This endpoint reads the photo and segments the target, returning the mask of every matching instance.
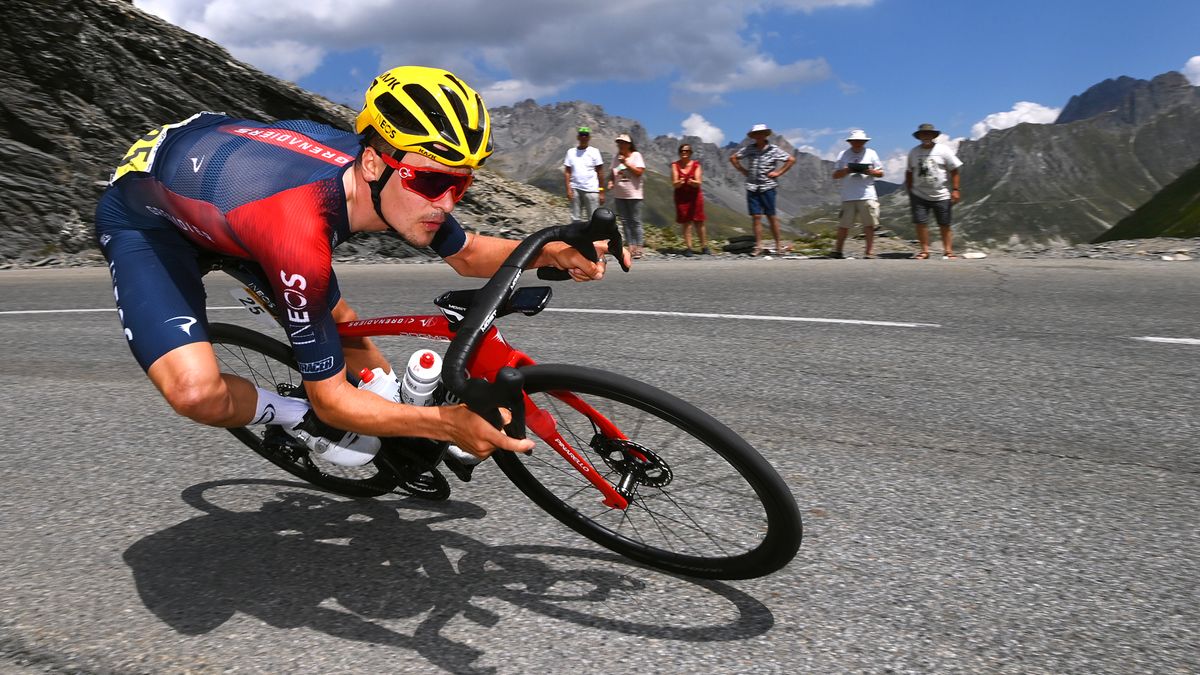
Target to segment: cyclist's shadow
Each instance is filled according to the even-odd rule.
[[[229,480],[198,484],[183,491],[184,501],[207,513],[153,534],[133,544],[124,554],[145,606],[175,630],[189,635],[210,632],[240,611],[279,628],[307,627],[341,638],[415,650],[433,664],[454,672],[481,673],[491,670],[475,664],[481,651],[442,635],[442,629],[458,615],[483,627],[499,624],[499,615],[470,603],[474,597],[496,597],[547,615],[584,625],[651,637],[696,641],[741,639],[766,632],[775,622],[769,610],[754,598],[718,582],[675,579],[630,565],[622,575],[599,563],[618,559],[612,554],[559,547],[491,546],[451,530],[430,528],[433,523],[485,516],[482,508],[462,502],[348,500],[332,498],[302,483],[271,480]],[[682,587],[698,585],[733,606],[737,618],[717,625],[675,626],[625,616],[602,617],[577,610],[582,604],[604,610],[616,593],[637,603],[649,573]],[[232,486],[270,487],[275,494],[256,511],[227,511],[205,499],[206,490]],[[378,623],[416,617],[428,613],[410,636]],[[572,569],[557,569],[533,556],[573,557]],[[456,566],[447,555],[446,549],[464,551]],[[650,591],[645,603],[662,606],[661,596]],[[421,517],[401,518],[402,510]]]

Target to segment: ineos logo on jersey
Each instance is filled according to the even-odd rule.
[[[303,291],[307,289],[308,282],[306,278],[299,274],[288,274],[285,270],[280,270],[280,278],[285,287],[282,292],[282,296],[286,309],[286,316],[291,325],[289,333],[293,345],[311,344],[317,341],[311,325],[311,316],[307,309],[309,302]]]

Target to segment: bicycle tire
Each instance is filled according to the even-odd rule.
[[[279,428],[267,426],[259,428],[229,428],[230,433],[271,463],[293,475],[327,491],[353,498],[375,497],[391,492],[399,483],[395,476],[372,463],[359,467],[342,467],[326,462],[308,450],[270,441],[272,434],[281,437]],[[209,326],[210,339],[222,371],[243,377],[259,387],[285,394],[303,387],[291,346],[249,329],[231,324],[214,323]]]
[[[533,502],[556,519],[596,543],[629,558],[666,571],[709,579],[742,579],[764,576],[780,569],[795,557],[802,539],[802,521],[790,489],[774,469],[744,439],[700,409],[654,387],[620,375],[586,367],[554,364],[524,367],[525,389],[538,406],[553,416],[564,439],[614,485],[621,479],[620,467],[606,461],[600,450],[612,451],[612,441],[599,434],[589,419],[548,392],[572,392],[620,428],[641,452],[650,450],[660,471],[637,485],[627,510],[610,509],[600,504],[600,495],[585,478],[540,439],[531,456],[498,451],[493,456],[504,473]],[[647,534],[663,541],[646,541]],[[712,545],[714,552],[698,551]]]

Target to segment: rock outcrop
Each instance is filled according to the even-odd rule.
[[[167,23],[121,0],[7,0],[4,4],[5,29],[0,32],[0,204],[0,260],[42,256],[61,251],[71,252],[93,247],[92,220],[96,201],[113,169],[133,140],[146,131],[206,109],[261,120],[306,118],[349,129],[354,112],[238,62],[218,45]],[[462,220],[468,225],[487,230],[526,229],[566,218],[565,202],[483,170],[463,207]],[[368,249],[380,248],[395,255],[411,254],[410,248],[380,237],[378,242],[351,242]]]

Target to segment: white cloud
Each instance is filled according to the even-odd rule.
[[[528,99],[535,99],[557,93],[560,87],[534,85],[526,81],[511,79],[494,82],[481,88],[480,93],[489,106],[499,106],[510,105]]]
[[[373,48],[379,56],[379,70],[403,63],[438,65],[459,73],[479,89],[493,91],[497,101],[550,95],[580,82],[609,80],[617,73],[628,82],[670,77],[673,82],[673,99],[698,106],[720,103],[724,95],[739,91],[801,85],[832,78],[832,68],[819,54],[788,61],[766,52],[750,30],[751,20],[765,12],[816,12],[828,7],[869,6],[878,0],[652,0],[598,4],[537,0],[455,0],[445,3],[404,0],[360,0],[351,4],[334,0],[278,0],[256,4],[245,0],[134,0],[140,8],[217,42],[235,55],[280,76],[298,79],[318,68],[325,54]],[[621,53],[617,72],[607,27],[621,26]]]
[[[1200,86],[1200,55],[1190,58],[1183,67],[1182,72],[1193,86]]]
[[[723,131],[712,124],[701,115],[697,113],[693,113],[681,122],[683,134],[687,136],[694,136],[699,137],[702,141],[720,145],[724,144],[725,136]]]
[[[286,80],[294,81],[315,70],[321,64],[326,52],[320,48],[290,40],[279,40],[255,46],[238,46],[230,49],[231,54],[241,61],[253,64],[258,68]]]
[[[895,149],[883,159],[884,180],[896,183],[904,183],[905,175],[907,168],[907,162],[908,150],[899,149]]]
[[[787,84],[816,82],[829,78],[832,72],[827,62],[821,58],[797,61],[790,64],[780,64],[772,58],[759,54],[755,54],[745,59],[734,69],[714,78],[694,79],[680,83],[678,87],[693,93],[718,97],[722,94],[737,91],[769,88]]]
[[[982,120],[972,126],[970,138],[976,140],[982,137],[990,131],[1009,128],[1025,122],[1040,124],[1053,123],[1059,115],[1061,108],[1052,108],[1028,101],[1021,101],[1014,104],[1011,111],[990,114]]]

